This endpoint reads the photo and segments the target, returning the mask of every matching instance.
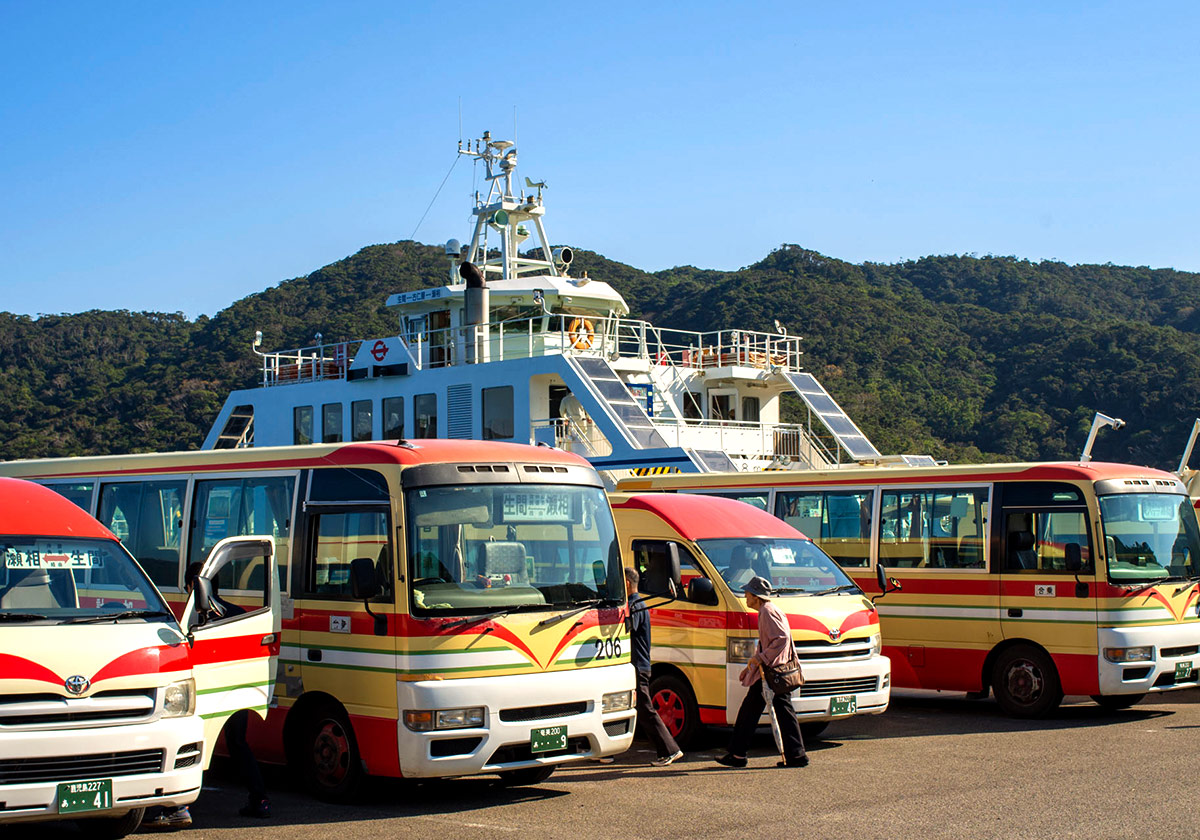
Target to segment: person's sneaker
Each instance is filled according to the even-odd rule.
[[[683,756],[683,751],[677,749],[674,753],[668,756],[661,756],[655,759],[650,763],[654,766],[666,766],[671,764]]]
[[[716,759],[716,762],[728,767],[743,768],[748,765],[748,760],[744,757],[738,757],[731,754],[726,754]]]
[[[250,801],[238,811],[241,816],[266,819],[271,817],[270,806],[269,800],[265,798],[256,802]]]
[[[190,827],[193,822],[187,805],[172,809],[164,808],[157,813],[143,820],[142,828],[149,830],[177,830]]]
[[[776,767],[783,767],[800,768],[807,767],[810,763],[807,755],[803,755],[798,757],[788,758],[777,763]]]

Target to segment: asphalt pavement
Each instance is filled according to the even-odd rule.
[[[832,724],[821,739],[809,744],[810,767],[778,769],[769,730],[761,730],[747,769],[728,769],[715,764],[728,733],[711,729],[685,758],[667,768],[650,767],[653,751],[642,739],[612,764],[586,763],[557,771],[549,780],[532,787],[504,788],[491,776],[422,783],[371,779],[354,804],[337,806],[316,802],[293,789],[283,771],[268,773],[274,816],[265,822],[236,815],[245,793],[220,766],[206,776],[204,793],[192,807],[194,827],[176,835],[217,840],[428,838],[443,840],[516,837],[651,838],[922,838],[1188,838],[1200,835],[1200,818],[1196,806],[1196,748],[1200,734],[1200,692],[1190,691],[1151,698],[1124,712],[1107,712],[1083,698],[1073,698],[1048,720],[1022,721],[1005,717],[992,701],[968,701],[958,696],[895,695],[887,714]],[[6,840],[52,840],[87,837],[84,831],[31,826],[3,831]]]

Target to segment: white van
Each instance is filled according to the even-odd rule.
[[[137,829],[147,806],[182,806],[196,799],[220,729],[233,712],[249,708],[264,716],[272,696],[280,628],[280,594],[276,581],[274,542],[269,536],[224,539],[210,552],[179,622],[158,591],[114,535],[71,502],[47,488],[20,479],[0,479],[0,737],[0,824],[63,819],[86,820],[85,833],[91,838],[119,838]],[[261,606],[222,617],[218,600],[211,597],[218,572],[263,567]]]

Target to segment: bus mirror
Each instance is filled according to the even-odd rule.
[[[880,590],[881,594],[886,591],[887,585],[886,574],[885,567],[881,564],[877,564],[876,569],[877,584]]]
[[[719,602],[713,583],[709,578],[702,576],[696,576],[689,581],[687,588],[687,600],[692,603],[716,606]]]
[[[353,597],[357,600],[368,600],[377,596],[380,592],[380,587],[376,577],[375,566],[372,558],[360,557],[351,561],[351,587]]]
[[[1074,573],[1080,572],[1083,567],[1081,553],[1081,546],[1077,543],[1067,543],[1064,548],[1064,558],[1066,571]]]

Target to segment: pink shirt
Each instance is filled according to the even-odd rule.
[[[755,656],[762,664],[774,667],[780,666],[791,659],[792,638],[787,617],[770,601],[764,601],[758,612],[758,624],[759,644]]]

